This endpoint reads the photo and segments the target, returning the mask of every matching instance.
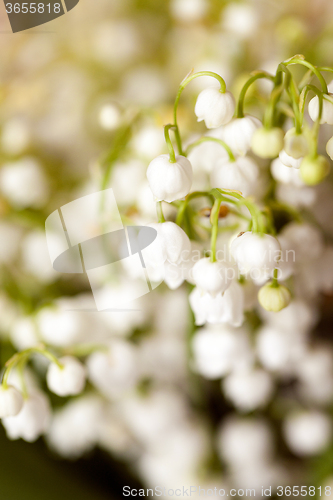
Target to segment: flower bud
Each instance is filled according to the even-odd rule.
[[[271,283],[267,283],[260,289],[258,295],[258,299],[260,304],[265,310],[269,311],[278,312],[288,306],[291,300],[291,294],[289,290],[283,285],[274,285]]]
[[[11,386],[4,387],[2,384],[0,387],[0,418],[6,417],[13,416],[17,415],[21,410],[23,405],[23,399],[22,395],[15,387]]]
[[[51,363],[49,366],[46,377],[48,386],[51,391],[60,396],[66,396],[79,394],[84,388],[86,376],[86,368],[76,359],[70,356],[66,356],[59,359],[59,362],[64,366],[61,368],[55,363]]]
[[[231,284],[232,278],[232,268],[227,267],[223,262],[211,262],[209,258],[202,258],[194,266],[192,271],[195,284],[203,291],[215,296],[220,293],[224,293]]]
[[[284,139],[284,149],[287,154],[295,159],[298,159],[304,156],[308,153],[308,146],[307,141],[305,137],[302,133],[297,133],[295,128],[292,128],[286,132]]]
[[[330,166],[328,160],[324,156],[320,155],[315,158],[309,157],[311,156],[306,156],[303,160],[300,167],[300,175],[305,184],[310,185],[316,185],[323,181],[328,174],[330,169]]]
[[[326,146],[326,151],[329,157],[333,160],[333,137],[331,137],[327,143]]]
[[[195,107],[195,113],[199,122],[204,120],[207,128],[217,128],[230,122],[233,116],[235,109],[235,100],[232,94],[227,91],[223,93],[218,88],[212,87],[214,88],[208,88],[204,90],[199,94]]]
[[[258,156],[262,158],[275,158],[283,148],[284,142],[283,144],[284,137],[282,129],[276,127],[268,129],[261,127],[254,132],[251,143],[253,152]]]
[[[333,94],[329,93],[330,94],[323,94],[323,105],[322,114],[320,122],[322,124],[333,124]],[[311,99],[308,106],[308,111],[310,116],[313,121],[317,120],[319,112],[319,99],[317,95]]]
[[[191,163],[186,157],[177,155],[175,163],[170,162],[169,155],[164,154],[155,158],[149,165],[147,171],[147,177],[151,190],[157,201],[161,201],[163,200],[169,202],[184,198],[189,192],[192,184],[193,174]]]

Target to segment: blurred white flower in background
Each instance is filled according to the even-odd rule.
[[[31,157],[26,158],[10,163],[4,164],[1,169],[0,174],[1,191],[4,195],[14,207],[19,209],[28,207],[41,208],[47,201],[49,192],[48,183],[43,170],[38,160]]]

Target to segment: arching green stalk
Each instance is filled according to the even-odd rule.
[[[221,145],[226,151],[228,153],[229,159],[231,162],[235,162],[235,158],[230,147],[222,140],[214,137],[206,136],[197,140],[188,146],[185,153],[187,156],[191,150],[196,147],[205,142],[214,142]]]
[[[208,71],[202,71],[195,73],[190,73],[181,83],[175,100],[173,117],[175,129],[175,134],[177,145],[178,151],[180,155],[183,155],[181,136],[180,135],[177,118],[177,113],[179,101],[183,91],[188,84],[193,80],[198,77],[207,76],[215,78],[220,84],[220,90],[223,94],[226,90],[226,86],[225,82],[221,76],[216,73]]]
[[[310,69],[318,79],[322,87],[322,89],[323,93],[327,94],[328,92],[327,85],[325,80],[318,69],[313,65],[304,59],[302,59],[302,56],[295,56],[283,63],[286,66],[295,64],[299,64],[304,66]]]
[[[312,139],[311,154],[314,159],[317,155],[317,149],[318,137],[323,108],[323,95],[321,91],[314,86],[309,84],[304,87],[301,94],[300,99],[300,103],[299,103],[302,119],[304,119],[304,115],[305,107],[306,97],[309,91],[313,91],[317,96],[319,101],[319,105],[318,116],[313,127],[312,132]]]
[[[175,152],[171,141],[170,134],[170,129],[175,128],[174,125],[170,124],[169,124],[164,127],[164,135],[166,143],[168,148],[170,160],[169,159],[170,163],[176,163],[176,161]]]
[[[33,347],[20,352],[15,354],[8,360],[6,364],[6,368],[3,375],[2,384],[4,388],[8,388],[8,378],[11,370],[17,365],[22,363],[27,362],[31,354],[37,353],[42,355],[48,358],[52,362],[56,364],[61,369],[63,369],[63,365],[59,361],[56,356],[54,356],[51,352],[47,351],[43,345],[39,347]]]
[[[293,77],[291,73],[287,67],[282,63],[278,67],[277,72],[283,72],[288,75],[289,81],[289,85],[287,89],[291,99],[294,112],[295,126],[296,133],[301,133],[302,125],[302,117],[299,108],[299,100],[300,98],[298,89]]]
[[[239,204],[246,206],[250,213],[252,220],[252,226],[253,232],[259,233],[264,232],[263,227],[262,220],[260,220],[261,214],[259,210],[254,203],[249,200],[245,198],[239,193],[236,191],[232,191],[215,188],[211,190],[211,194],[216,198],[222,201],[226,201],[226,196],[230,196],[236,198],[240,202]]]
[[[190,201],[196,198],[205,197],[209,198],[212,202],[213,203],[214,202],[214,198],[209,192],[203,191],[195,191],[187,196],[184,201],[182,201],[177,214],[176,220],[176,224],[180,226],[182,225],[183,220],[186,209]]]
[[[275,77],[267,72],[263,71],[254,71],[256,72],[252,72],[250,77],[244,85],[241,90],[238,100],[236,115],[237,118],[240,118],[244,117],[244,103],[246,95],[247,92],[249,88],[256,80],[264,78],[268,79],[273,82]]]
[[[289,71],[284,68],[283,65],[279,65],[277,73],[275,79],[275,85],[271,93],[270,99],[268,104],[266,110],[264,117],[264,125],[266,129],[272,128],[274,123],[274,117],[277,103],[281,96],[284,90],[288,89],[290,84],[291,79],[291,75]],[[285,75],[285,79],[282,78],[282,73],[286,74]]]

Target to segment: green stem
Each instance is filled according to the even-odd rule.
[[[170,138],[170,129],[175,128],[174,125],[170,124],[169,124],[164,127],[164,135],[167,146],[169,151],[169,155],[170,159],[169,158],[170,163],[176,163],[175,151],[174,150],[171,139]]]
[[[228,154],[230,162],[235,162],[235,157],[231,149],[225,142],[220,139],[214,137],[206,136],[197,140],[188,146],[186,150],[185,155],[187,156],[192,149],[196,147],[205,142],[214,142],[221,145],[226,151]]]
[[[288,88],[291,80],[291,73],[281,64],[278,68],[275,78],[275,84],[271,94],[269,102],[267,106],[264,118],[264,125],[266,129],[272,128],[274,123],[274,117],[277,103],[281,96],[284,90]],[[285,79],[282,78],[282,73],[286,74],[285,75]]]
[[[278,65],[277,73],[280,71],[288,75],[289,81],[289,85],[288,89],[289,93],[291,99],[294,112],[295,124],[295,129],[297,134],[301,133],[302,125],[302,117],[299,108],[299,92],[293,77],[291,73],[287,67],[282,63]]]
[[[317,67],[318,71],[321,71],[319,72],[323,71],[333,73],[333,68],[327,67]]]
[[[159,202],[156,202],[156,209],[158,220],[159,223],[163,223],[165,222],[165,218],[163,212],[162,206],[162,202],[161,201],[157,201]]]
[[[211,194],[216,198],[220,199],[220,201],[225,201],[225,196],[232,196],[239,200],[240,204],[246,206],[250,213],[252,220],[252,224],[253,232],[261,232],[262,226],[259,220],[259,215],[260,213],[257,207],[251,202],[238,193],[237,192],[214,188],[211,190]]]
[[[177,225],[181,226],[182,224],[186,209],[189,203],[192,199],[203,197],[207,197],[211,200],[214,201],[214,199],[210,193],[205,191],[195,191],[187,196],[184,201],[182,201],[177,213],[176,222]]]
[[[302,117],[304,120],[304,116],[306,97],[308,92],[313,91],[317,96],[319,101],[319,105],[318,116],[313,126],[312,131],[312,135],[311,154],[312,158],[316,158],[317,154],[318,137],[323,108],[323,96],[322,92],[318,90],[315,86],[308,84],[303,89],[300,98],[300,104],[299,104]]]
[[[294,64],[299,64],[304,66],[310,69],[317,77],[321,84],[323,93],[327,94],[328,92],[327,85],[325,80],[318,69],[313,65],[307,61],[299,58],[300,57],[295,57],[283,63],[286,66]]]
[[[194,73],[188,75],[181,83],[175,100],[174,107],[174,118],[175,134],[177,145],[178,151],[180,155],[183,155],[181,136],[180,135],[177,118],[177,113],[179,101],[183,91],[188,84],[194,79],[198,77],[207,76],[215,78],[220,84],[220,90],[223,94],[226,90],[226,86],[225,82],[221,76],[216,73],[208,71],[204,71],[200,72]]]
[[[45,356],[52,362],[56,364],[61,369],[63,369],[63,365],[59,361],[56,356],[55,356],[43,347],[33,347],[20,352],[13,355],[7,362],[5,371],[3,375],[2,384],[4,388],[8,388],[8,378],[11,370],[18,364],[24,361],[27,362],[30,355],[34,353],[38,353]]]
[[[216,262],[216,247],[218,231],[219,210],[220,210],[221,201],[220,199],[216,199],[213,206],[211,214],[212,229],[211,238],[211,262]]]
[[[241,118],[244,117],[244,103],[246,95],[247,92],[249,88],[255,81],[259,79],[266,78],[274,82],[274,76],[264,71],[254,71],[256,72],[252,72],[250,77],[244,85],[241,90],[238,100],[236,115],[237,118]]]
[[[278,279],[278,268],[275,268],[274,271],[273,277],[271,285],[272,288],[277,288],[279,286]]]

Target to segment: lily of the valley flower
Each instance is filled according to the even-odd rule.
[[[163,200],[169,202],[184,198],[189,192],[192,186],[193,174],[191,163],[186,157],[178,155],[175,162],[171,162],[169,155],[164,154],[155,158],[149,165],[147,171],[147,178],[152,192],[157,201],[161,201]]]
[[[294,158],[294,159],[298,159],[308,154],[308,145],[306,137],[301,133],[297,133],[295,128],[290,128],[286,133],[284,139],[284,149],[288,155]]]
[[[300,158],[296,159],[288,154],[287,153],[285,150],[282,150],[279,154],[279,159],[281,160],[282,164],[288,167],[292,168],[299,169],[303,158]]]
[[[147,225],[157,231],[157,236],[153,243],[143,250],[142,253],[146,265],[156,268],[168,262],[172,264],[179,264],[189,258],[191,247],[191,243],[186,233],[175,223],[169,221],[162,223],[154,223]]]
[[[238,265],[240,272],[245,275],[249,273],[254,281],[260,283],[268,279],[273,273],[281,254],[281,250],[279,242],[273,236],[266,234],[262,235],[248,231],[249,232],[240,233],[232,242],[230,248],[231,253]]]
[[[260,120],[255,117],[249,115],[241,118],[236,118],[226,125],[223,130],[223,137],[225,141],[231,148],[234,153],[240,155],[244,155],[250,150],[252,137],[255,131],[262,126]]]
[[[230,161],[230,159],[222,157],[217,163],[211,174],[211,185],[223,189],[227,189],[240,191],[244,197],[254,193],[259,175],[259,169],[256,163],[250,157],[239,157],[234,161]]]
[[[252,149],[254,153],[258,156],[262,158],[269,159],[275,158],[280,152],[283,148],[284,142],[284,135],[282,129],[275,127],[268,129],[261,127],[256,130],[253,135],[251,143]]]
[[[239,155],[244,155],[248,152],[251,147],[252,136],[256,130],[262,126],[261,121],[254,116],[247,115],[249,116],[243,116],[243,118],[235,118],[223,128],[223,138],[225,141],[231,148],[233,152]]]
[[[16,415],[7,417],[2,419],[2,423],[5,428],[8,438],[13,440],[21,438],[29,442],[33,442],[42,434],[47,430],[51,415],[49,402],[45,394],[36,388],[29,392],[29,397],[25,400],[21,411]]]
[[[333,160],[333,137],[331,137],[327,143],[326,146],[326,151],[329,157]]]
[[[199,326],[208,323],[216,324],[221,323],[226,323],[232,326],[241,326],[244,320],[244,299],[242,287],[237,282],[233,281],[227,290],[223,294],[219,294],[214,297],[211,294],[203,292],[197,287],[192,291],[189,298],[190,304],[195,316],[195,323]]]
[[[231,400],[235,407],[244,412],[248,412],[263,407],[268,403],[273,391],[273,381],[269,373],[261,369],[249,369],[238,370],[228,376],[222,383],[222,389],[227,398]]]
[[[319,155],[313,159],[311,156],[306,156],[302,161],[300,167],[300,172],[301,178],[305,184],[312,186],[321,183],[325,179],[328,174],[330,170],[330,166],[328,160],[323,155]]]
[[[320,121],[321,125],[326,123],[332,125],[333,123],[333,94],[329,93],[323,95],[323,103],[322,113]],[[311,118],[314,122],[318,119],[319,109],[319,99],[317,95],[311,99],[308,106],[308,111]]]
[[[224,293],[230,285],[233,277],[229,271],[234,271],[222,262],[211,262],[209,258],[202,258],[193,266],[193,279],[198,288],[205,292],[209,293],[213,297],[221,293]]]
[[[270,311],[279,312],[290,304],[291,298],[291,294],[287,287],[283,285],[271,283],[267,283],[260,289],[258,295],[258,299],[260,304],[265,310]]]
[[[291,168],[287,166],[281,161],[280,156],[272,161],[270,169],[271,169],[271,173],[274,179],[279,182],[283,184],[288,184],[292,186],[301,187],[299,186],[304,186],[304,183],[300,177],[300,170],[295,168]]]
[[[217,128],[228,123],[232,119],[235,109],[235,100],[232,94],[227,91],[222,93],[218,88],[212,87],[204,90],[199,94],[195,107],[195,113],[199,121],[205,121],[206,127],[209,128]]]
[[[78,395],[84,389],[86,377],[86,368],[75,358],[71,356],[66,356],[59,359],[59,363],[63,366],[61,367],[55,363],[51,363],[49,366],[46,377],[48,386],[51,391],[60,396]]]
[[[0,387],[0,418],[14,416],[18,414],[21,410],[23,405],[23,399],[22,395],[15,387],[11,386],[4,387],[2,384]]]

